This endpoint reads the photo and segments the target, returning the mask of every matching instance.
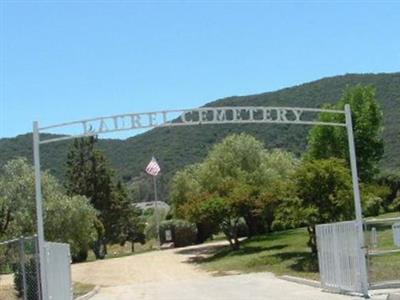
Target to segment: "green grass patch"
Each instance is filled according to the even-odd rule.
[[[93,290],[95,287],[95,285],[91,284],[76,282],[74,282],[73,285],[73,297],[74,299],[78,297],[86,294]]]
[[[400,253],[388,253],[378,256],[370,256],[368,262],[369,278],[371,283],[386,281],[400,280]],[[367,225],[366,242],[371,252],[378,252],[399,249],[394,243],[392,226],[394,221],[386,222],[370,223]],[[395,212],[386,214],[373,218],[368,219],[399,218],[400,216],[399,212]],[[374,249],[371,237],[371,232],[372,228],[376,228],[377,238],[377,247]]]
[[[366,218],[366,220],[377,219],[394,218],[398,218],[400,217],[400,213],[398,212],[389,212],[391,213],[380,214],[382,215],[370,217]]]
[[[307,246],[308,234],[304,227],[299,229],[289,230],[251,238],[241,243],[241,249],[237,251],[233,251],[228,247],[216,250],[211,256],[198,261],[204,269],[223,275],[224,273],[235,272],[247,273],[254,272],[270,271],[278,275],[286,274],[304,277],[312,279],[319,279],[317,261],[313,259],[310,250]]]
[[[384,281],[391,281],[400,280],[400,253],[394,253],[390,254],[386,254],[381,256],[374,256],[370,257],[368,262],[369,268],[369,279],[370,283],[376,283]]]
[[[228,247],[218,248],[212,251],[210,256],[202,259],[197,260],[205,270],[213,272],[217,275],[228,274],[232,272],[246,273],[267,271],[275,273],[277,275],[290,275],[319,280],[318,265],[317,260],[312,257],[311,252],[307,245],[308,235],[306,228],[299,228],[251,238],[241,243],[241,249],[237,251],[233,251]],[[370,257],[369,266],[370,281],[375,282],[400,279],[400,253]],[[380,223],[375,225],[378,235],[378,251],[398,249],[394,244],[393,239],[393,233],[391,227],[392,223]],[[391,218],[400,217],[400,213],[388,213],[374,218]],[[366,234],[366,242],[369,243],[370,237],[368,231]]]
[[[118,258],[142,253],[155,250],[157,249],[156,245],[156,241],[153,239],[148,241],[143,245],[139,243],[135,243],[134,250],[134,252],[132,252],[132,246],[130,242],[125,243],[125,244],[126,245],[122,246],[118,244],[108,245],[107,247],[107,251],[108,253],[105,258],[106,259]],[[93,252],[89,251],[87,260],[84,262],[91,262],[96,260],[96,258]]]

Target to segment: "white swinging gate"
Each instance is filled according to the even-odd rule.
[[[45,127],[39,127],[38,121],[33,123],[33,143],[35,174],[37,225],[37,231],[39,247],[40,263],[42,300],[51,300],[49,292],[53,290],[55,283],[48,279],[45,262],[45,244],[43,224],[40,159],[40,145],[74,138],[92,136],[107,133],[137,129],[161,127],[198,125],[203,124],[246,124],[269,123],[314,125],[335,126],[345,127],[347,131],[352,175],[356,219],[358,224],[362,224],[362,215],[356,161],[350,105],[345,105],[345,110],[338,110],[306,108],[272,107],[206,107],[194,109],[190,109],[116,115],[107,117],[102,117],[71,122]],[[358,261],[361,267],[357,279],[358,283],[348,289],[359,292],[367,296],[368,293],[363,234],[362,229],[359,225],[355,230],[348,232],[355,242],[352,256],[346,259],[352,260],[353,255],[358,257]],[[319,113],[327,113],[345,115],[345,122],[327,122],[314,120]],[[74,134],[41,140],[40,132],[52,132],[59,129],[68,130]],[[340,259],[330,264],[326,264],[326,274],[333,270],[341,260]],[[325,287],[329,288],[330,276],[324,276],[322,280]],[[347,289],[343,285],[344,281],[337,282],[339,289]],[[346,257],[345,252],[341,251],[339,257]],[[336,246],[339,252],[342,246],[339,242]],[[325,247],[322,243],[321,250],[324,254]],[[327,255],[328,259],[334,257]]]
[[[358,232],[363,230],[362,223],[355,221],[349,221],[337,223],[318,225],[316,227],[319,267],[322,289],[338,292],[354,292],[363,293],[365,288],[364,274],[366,274],[366,268],[365,255],[360,255],[360,242],[358,239]]]

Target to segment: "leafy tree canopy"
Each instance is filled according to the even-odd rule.
[[[304,160],[293,175],[296,190],[295,197],[286,199],[286,202],[281,205],[279,209],[278,218],[280,222],[293,224],[307,226],[310,235],[309,244],[313,253],[317,253],[316,243],[315,226],[318,224],[336,222],[351,219],[354,215],[354,209],[352,193],[352,185],[350,173],[344,161],[335,158],[307,161]]]
[[[80,196],[68,196],[63,188],[52,175],[45,171],[42,176],[42,183],[44,211],[44,220],[45,236],[47,240],[69,243],[71,247],[71,252],[73,256],[77,255],[80,251],[89,249],[90,243],[96,239],[96,232],[94,224],[97,219],[97,213],[90,204],[87,198]],[[7,163],[0,171],[0,239],[3,240],[14,238],[22,235],[29,236],[36,233],[35,192],[34,169],[23,159],[15,159]]]
[[[234,134],[226,138],[212,149],[204,162],[189,167],[177,173],[172,182],[171,192],[175,214],[194,222],[210,222],[214,224],[218,224],[229,240],[233,248],[238,248],[237,229],[241,218],[245,219],[248,226],[263,219],[267,213],[266,208],[269,204],[271,209],[267,212],[273,213],[272,204],[277,202],[287,191],[289,175],[296,163],[292,155],[278,150],[267,152],[261,143],[252,136],[244,134]]]
[[[328,107],[343,110],[346,103],[349,104],[352,112],[353,126],[359,175],[362,181],[370,182],[378,171],[378,164],[383,155],[382,123],[383,115],[375,96],[375,89],[370,86],[357,85],[357,86],[346,89],[338,104]],[[323,159],[333,157],[349,160],[349,153],[347,139],[347,133],[345,129],[336,127],[320,126],[312,128],[309,138],[309,145],[308,156],[313,159]],[[320,120],[344,123],[344,115],[335,115],[327,113],[323,113],[320,117]]]

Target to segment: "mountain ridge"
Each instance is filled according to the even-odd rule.
[[[105,152],[111,164],[125,181],[143,175],[143,169],[153,154],[157,156],[164,174],[163,180],[165,185],[177,170],[189,164],[201,161],[205,156],[212,145],[220,141],[228,134],[246,131],[263,141],[268,148],[283,148],[300,155],[306,148],[308,131],[311,127],[274,124],[248,124],[244,125],[227,124],[223,125],[210,125],[167,127],[156,128],[123,140],[117,139],[99,139],[99,148]],[[400,139],[399,135],[400,127],[400,72],[394,73],[362,74],[351,73],[337,76],[333,76],[272,91],[245,96],[231,96],[208,102],[202,107],[233,106],[281,106],[317,108],[327,103],[334,103],[338,101],[346,87],[361,84],[372,85],[376,87],[376,95],[384,113],[384,128],[383,136],[385,143],[385,154],[381,165],[384,170],[400,170]],[[0,166],[10,159],[21,156],[32,162],[32,138],[30,133],[12,138],[0,138]],[[41,149],[43,169],[48,169],[58,177],[62,179],[65,171],[65,159],[71,142],[66,141],[58,143],[43,145]]]

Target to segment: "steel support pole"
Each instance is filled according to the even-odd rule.
[[[363,220],[360,194],[358,173],[357,168],[356,155],[354,138],[352,120],[350,104],[345,104],[345,115],[347,132],[349,149],[350,159],[352,178],[354,198],[355,211],[355,215],[357,223],[358,231],[358,237],[360,248],[359,260],[360,264],[360,272],[361,284],[362,292],[365,297],[368,297],[368,278],[366,260],[365,245],[363,229]]]
[[[156,180],[156,176],[151,176],[153,177],[154,193],[154,197],[155,201],[154,210],[156,222],[156,228],[157,246],[159,250],[161,246],[159,227],[159,219],[158,204],[157,189]]]
[[[34,121],[33,124],[33,143],[34,165],[35,174],[36,208],[37,226],[38,248],[39,256],[40,272],[41,292],[42,300],[48,300],[47,281],[45,269],[45,247],[43,217],[42,197],[41,182],[40,157],[40,152],[39,145],[40,141],[39,136],[39,129],[38,122]]]

